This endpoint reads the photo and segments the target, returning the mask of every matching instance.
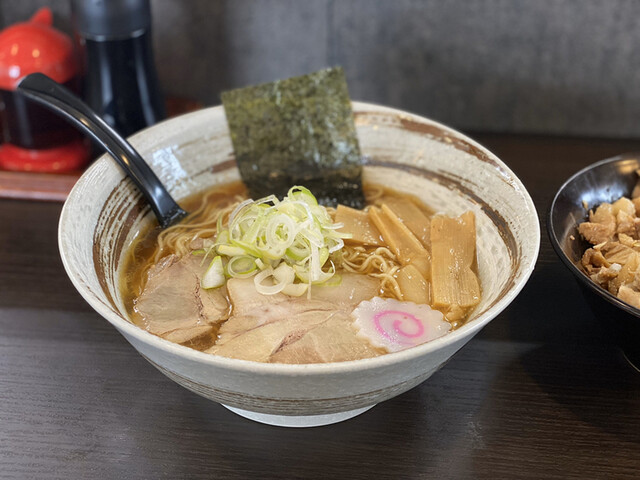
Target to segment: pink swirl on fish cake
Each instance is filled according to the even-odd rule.
[[[404,311],[396,310],[385,310],[378,313],[373,316],[373,322],[378,332],[391,341],[396,341],[400,337],[414,338],[423,335],[425,328],[421,321],[416,317]],[[402,328],[404,322],[409,319],[413,321],[417,327],[417,331],[414,333],[407,333]],[[392,322],[392,324],[394,335],[390,334],[382,324],[383,321]],[[395,319],[391,316],[399,316],[400,318]],[[408,341],[407,345],[412,345],[412,343]]]
[[[450,331],[451,327],[449,323],[445,321],[441,312],[432,309],[427,305],[420,305],[410,302],[400,302],[394,299],[384,299],[376,296],[373,300],[361,302],[352,313],[354,324],[358,331],[358,336],[365,339],[375,346],[385,348],[388,352],[398,351],[430,341],[443,335]]]

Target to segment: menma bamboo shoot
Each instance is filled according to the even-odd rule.
[[[472,212],[467,212],[459,217],[453,218],[438,215],[431,219],[431,236],[432,258],[431,266],[432,296],[433,306],[437,308],[456,306],[467,308],[476,305],[480,300],[480,288],[477,276],[473,270],[476,260],[476,240],[475,217]]]
[[[430,220],[417,205],[408,198],[402,197],[389,196],[384,198],[384,203],[407,227],[420,241],[425,248],[430,248]]]
[[[429,280],[431,271],[429,251],[425,249],[421,243],[407,227],[384,203],[381,208],[375,207],[370,208],[369,212],[369,216],[373,224],[377,227],[381,234],[384,241],[396,255],[402,265],[412,264],[421,274],[427,280]]]
[[[430,288],[429,284],[416,268],[411,263],[400,268],[395,276],[402,295],[402,300],[419,304],[430,304]]]
[[[384,246],[385,244],[378,229],[371,222],[366,212],[341,205],[338,205],[334,219],[335,223],[342,223],[344,226],[339,230],[353,235],[350,239],[345,239],[345,243],[352,244],[376,246]]]

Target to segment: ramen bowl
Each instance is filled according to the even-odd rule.
[[[540,232],[535,206],[521,182],[497,157],[471,139],[439,123],[401,111],[363,103],[353,103],[354,118],[365,163],[363,180],[378,183],[418,197],[435,210],[456,216],[470,209],[476,213],[478,270],[484,296],[464,326],[433,341],[400,352],[349,362],[298,365],[261,363],[214,356],[163,340],[131,323],[118,285],[127,250],[139,233],[155,219],[138,191],[110,157],[102,156],[81,176],[64,206],[59,225],[59,245],[64,266],[73,283],[89,304],[119,331],[144,358],[177,383],[250,419],[281,426],[316,426],[345,420],[412,388],[429,378],[518,295],[532,272],[538,252]],[[214,107],[169,120],[141,132],[129,139],[178,201],[204,189],[239,179],[223,108]]]
[[[563,184],[556,194],[549,211],[547,228],[550,240],[557,254],[574,276],[581,288],[590,307],[601,323],[611,340],[620,346],[629,362],[640,371],[640,310],[624,302],[591,280],[579,266],[583,253],[592,246],[578,234],[578,225],[588,219],[588,210],[606,202],[611,203],[623,196],[630,197],[638,178],[636,171],[640,168],[640,155],[636,153],[629,153],[600,161],[589,166],[576,173]]]

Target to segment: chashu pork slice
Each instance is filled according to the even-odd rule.
[[[252,279],[231,279],[226,283],[232,306],[232,314],[219,330],[217,343],[206,352],[233,358],[265,362],[300,363],[312,363],[350,359],[350,355],[360,355],[353,358],[376,355],[366,341],[356,337],[356,332],[351,326],[350,314],[361,301],[370,299],[379,292],[380,285],[377,279],[365,275],[345,273],[339,286],[312,286],[312,299],[287,296],[283,294],[262,295],[257,292]],[[329,345],[335,340],[342,346]],[[299,341],[304,341],[296,347]]]
[[[295,315],[266,323],[228,338],[226,342],[218,342],[205,352],[226,357],[261,362],[269,362],[273,353],[279,350],[285,345],[297,341],[310,329],[317,325],[326,321],[334,313],[330,311],[321,311],[299,312]],[[227,322],[233,321],[233,315]]]
[[[204,267],[200,265],[200,258],[188,255],[182,258],[172,255],[163,259],[148,272],[148,279],[143,291],[134,303],[134,310],[140,317],[142,326],[149,332],[178,343],[184,343],[203,335],[211,333],[213,326],[228,317],[229,306],[224,291],[220,289],[205,290],[201,288],[199,276]]]
[[[340,362],[372,357],[380,355],[383,351],[374,347],[368,342],[356,336],[352,317],[345,312],[337,311],[324,322],[310,329],[296,341],[283,344],[270,356],[269,361],[275,363],[287,363],[291,364]]]
[[[253,278],[241,279],[232,278],[227,283],[228,294],[232,305],[232,316],[221,327],[218,333],[219,339],[217,344],[221,345],[237,335],[266,324],[309,312],[332,312],[340,310],[350,313],[361,301],[370,299],[378,293],[380,286],[379,281],[375,278],[360,274],[344,273],[339,286],[312,286],[311,300],[306,297],[292,297],[282,294],[262,295],[257,292]]]
[[[332,310],[332,306],[325,301],[310,300],[291,297],[283,294],[265,295],[259,294],[256,289],[253,278],[241,279],[232,278],[227,281],[228,294],[232,305],[232,315],[221,327],[218,333],[217,345],[221,345],[239,335],[259,327],[310,312],[326,313]]]

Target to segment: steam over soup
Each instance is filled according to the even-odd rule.
[[[336,209],[320,206],[311,192],[303,187],[293,187],[283,200],[272,196],[254,201],[247,198],[245,187],[238,182],[209,190],[184,202],[193,213],[178,225],[162,230],[154,227],[143,233],[131,248],[121,282],[129,315],[135,324],[162,338],[215,355],[264,362],[289,363],[316,363],[355,360],[397,351],[433,340],[462,325],[473,308],[479,303],[481,291],[477,275],[475,217],[471,211],[455,218],[435,213],[417,199],[373,184],[364,186],[367,205],[362,211],[339,205]]]

